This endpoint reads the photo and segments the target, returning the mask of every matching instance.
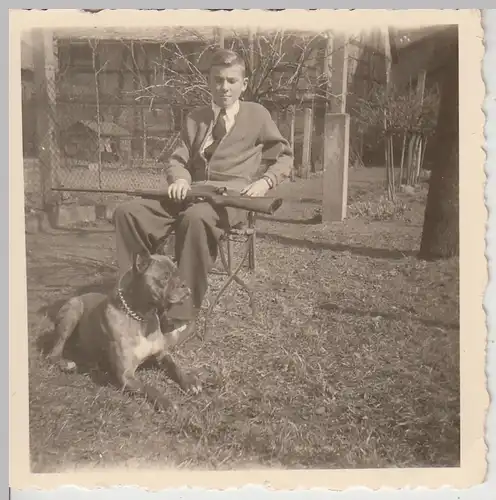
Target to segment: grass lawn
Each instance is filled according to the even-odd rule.
[[[160,371],[144,369],[139,373],[178,400],[180,412],[155,412],[147,402],[100,383],[93,373],[62,374],[46,362],[41,351],[42,340],[51,329],[50,315],[58,301],[89,287],[107,287],[113,283],[115,268],[112,226],[104,224],[26,235],[29,333],[30,429],[31,464],[34,472],[56,472],[79,467],[166,465],[187,468],[228,468],[254,466],[294,468],[354,468],[459,466],[459,294],[458,259],[426,264],[415,257],[420,241],[426,190],[401,195],[395,210],[380,201],[382,174],[373,168],[350,171],[349,218],[343,223],[321,224],[316,216],[321,203],[322,177],[282,185],[278,190],[287,201],[272,220],[258,220],[257,269],[249,278],[256,284],[259,316],[252,319],[245,293],[234,284],[215,311],[211,321],[212,335],[208,342],[190,341],[174,354],[184,367],[198,370],[205,383],[204,392],[198,396],[183,395]],[[211,293],[219,288],[222,278],[212,274]]]

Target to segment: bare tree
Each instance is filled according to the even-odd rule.
[[[269,32],[244,33],[233,31],[223,36],[223,44],[226,48],[234,50],[243,57],[249,78],[249,82],[243,98],[247,100],[261,103],[274,112],[286,115],[289,131],[287,138],[293,148],[296,110],[303,102],[317,99],[321,102],[334,96],[329,92],[328,73],[322,71],[324,65],[326,37],[326,33],[297,33],[280,30]],[[160,46],[160,56],[149,62],[152,69],[150,79],[146,82],[140,74],[139,64],[128,65],[127,69],[134,73],[138,88],[131,92],[135,100],[153,103],[158,101],[166,103],[172,108],[187,110],[196,106],[210,103],[211,97],[208,82],[208,63],[210,54],[218,47],[216,40],[203,36],[200,32],[193,30],[182,30],[182,38],[188,38],[187,42],[180,43],[173,40],[166,40]]]
[[[418,97],[417,90],[410,88],[403,90],[391,84],[388,92],[382,84],[374,84],[369,94],[364,98],[358,98],[355,110],[357,121],[364,130],[376,131],[387,140],[390,149],[391,167],[394,167],[393,150],[394,139],[401,138],[402,142],[399,183],[414,185],[418,182],[419,175],[423,160],[423,155],[416,157],[414,152],[419,151],[419,145],[423,145],[424,152],[427,140],[434,132],[439,104],[439,95],[436,87],[427,90],[421,100]],[[388,184],[388,198],[392,199],[394,195],[391,191],[391,184]]]
[[[258,102],[275,102],[280,108],[294,103],[296,91],[302,88],[316,86],[311,77],[317,57],[318,43],[323,39],[320,33],[309,35],[297,35],[280,30],[272,33],[257,33],[251,41],[249,36],[233,31],[231,36],[224,38],[225,47],[236,51],[243,57],[249,77],[248,87],[244,95],[245,99]],[[152,62],[154,70],[152,78],[153,83],[143,85],[142,79],[135,68],[128,68],[134,72],[141,85],[136,100],[166,98],[172,104],[193,106],[210,103],[210,93],[208,85],[208,58],[210,53],[218,47],[214,40],[206,38],[201,34],[193,30],[187,30],[190,41],[182,44],[171,40],[160,44],[160,59]]]

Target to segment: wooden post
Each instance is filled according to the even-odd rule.
[[[417,95],[421,106],[422,105],[423,105],[425,89],[426,79],[426,70],[421,70],[419,73],[417,83]]]
[[[330,98],[328,102],[328,107],[327,111],[333,113],[346,113],[347,84],[348,82],[348,46],[346,37],[342,35],[335,35],[329,34],[327,49],[328,54],[329,88]]]
[[[248,31],[249,59],[250,74],[253,78],[253,74],[255,71],[255,63],[256,63],[254,46],[256,33],[254,29],[251,26]]]
[[[220,27],[216,29],[216,33],[217,43],[220,48],[224,49],[225,47],[225,38],[224,33],[225,33],[223,28]]]
[[[313,123],[313,112],[312,108],[308,106],[304,108],[304,119],[303,138],[302,157],[301,172],[300,174],[302,178],[308,178],[310,170],[311,162],[311,144]]]
[[[386,174],[387,193],[388,199],[395,201],[395,184],[394,167],[393,144],[393,138],[390,134],[389,125],[387,122],[387,110],[384,108],[384,117],[383,121],[384,125],[385,140],[384,144],[385,152]],[[389,99],[392,85],[392,63],[389,27],[381,28],[384,47],[385,68],[386,90],[386,98]]]
[[[47,29],[34,29],[32,33],[33,47],[34,74],[36,107],[36,126],[37,150],[40,166],[42,198],[43,205],[46,210],[55,204],[59,197],[51,190],[57,175],[57,170],[62,167],[57,135],[56,122],[56,81],[55,81],[57,62],[54,50],[53,33]]]
[[[270,112],[272,119],[277,126],[279,127],[279,113],[277,109],[275,108],[270,111]]]
[[[386,91],[388,95],[391,89],[392,81],[392,62],[390,41],[389,32],[389,28],[383,28],[382,33],[384,48],[385,65],[386,87]]]
[[[324,44],[321,70],[324,83],[319,91],[320,95],[315,99],[314,114],[314,145],[312,159],[315,166],[315,171],[319,171],[324,170],[324,148],[325,126],[325,118],[327,107],[327,101],[326,94],[329,89],[329,81],[331,77],[332,49],[333,45],[332,34],[328,33],[326,38],[323,40]]]
[[[335,36],[329,33],[327,47],[327,69],[330,73],[328,81],[329,85],[328,92],[332,95],[328,101],[324,127],[323,154],[324,176],[322,218],[323,222],[340,221],[345,220],[348,197],[349,138],[349,128],[350,118],[346,111],[346,106],[348,66],[347,41],[345,36]]]
[[[323,183],[323,195],[322,218],[323,222],[343,221],[346,217],[347,207],[348,181],[349,145],[349,127],[350,119],[349,114],[343,113],[338,114],[332,113],[327,113],[325,123],[324,152],[324,163],[325,167]]]
[[[285,117],[286,125],[289,129],[288,136],[288,140],[294,156],[295,146],[295,129],[296,109],[296,105],[291,103],[286,110],[284,115]],[[295,181],[296,173],[295,171],[296,167],[293,163],[293,167],[291,170],[290,179],[293,183]]]
[[[423,144],[422,138],[420,134],[418,134],[418,144],[414,152],[414,160],[412,166],[412,185],[416,185],[418,181],[420,173],[421,159]],[[426,76],[426,70],[421,70],[418,75],[417,86],[417,94],[418,104],[420,108],[423,106],[425,90]]]

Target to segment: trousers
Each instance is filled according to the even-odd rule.
[[[117,260],[120,276],[132,267],[133,253],[138,252],[152,252],[159,241],[165,234],[170,225],[174,223],[175,237],[175,256],[181,277],[192,291],[190,299],[181,304],[173,304],[167,312],[168,317],[173,320],[189,321],[195,318],[201,306],[208,287],[208,275],[217,259],[219,239],[228,228],[246,220],[246,212],[231,207],[214,209],[208,202],[195,203],[191,205],[167,199],[162,200],[136,199],[119,205],[114,212],[113,221],[115,228],[115,237]]]

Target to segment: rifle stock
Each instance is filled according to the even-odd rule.
[[[280,198],[258,197],[251,197],[231,194],[227,194],[227,188],[204,185],[193,185],[186,195],[185,202],[207,201],[214,206],[223,207],[230,207],[250,211],[272,215],[282,204],[283,200]],[[139,197],[147,199],[154,199],[159,200],[169,198],[167,192],[155,190],[119,190],[80,188],[67,188],[62,187],[51,189],[54,191],[79,192],[107,194],[122,194]]]

